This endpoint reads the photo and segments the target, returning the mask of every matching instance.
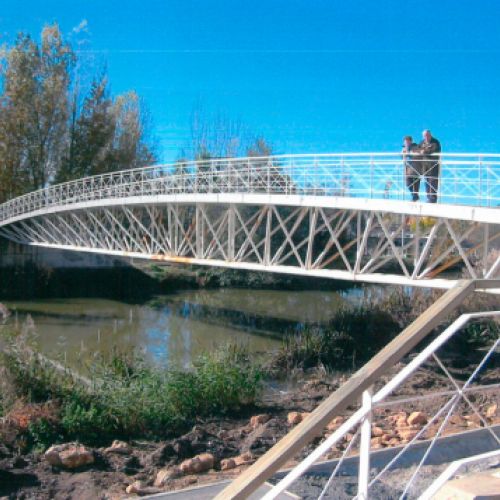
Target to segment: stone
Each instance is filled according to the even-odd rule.
[[[208,470],[213,468],[214,467],[215,459],[213,454],[209,453],[203,453],[199,455],[198,456],[204,470]]]
[[[395,414],[391,415],[388,416],[387,419],[390,423],[394,423],[400,419],[403,418],[406,420],[407,416],[407,413],[403,411]]]
[[[390,433],[386,433],[381,436],[380,437],[380,441],[382,444],[389,445],[391,440],[396,437],[395,436],[395,435]]]
[[[371,448],[375,449],[382,448],[383,446],[383,444],[381,440],[381,437],[375,437],[371,439]]]
[[[204,472],[213,468],[215,460],[213,455],[209,453],[204,453],[191,458],[184,461],[179,466],[182,473],[186,475],[199,473]]]
[[[238,466],[245,465],[251,463],[255,460],[255,458],[252,453],[248,452],[246,452],[234,458],[237,467]]]
[[[255,429],[257,427],[267,422],[271,418],[269,415],[265,414],[259,414],[261,415],[256,415],[251,417],[250,422],[250,426]]]
[[[372,428],[371,433],[373,437],[379,437],[383,435],[384,434],[384,430],[381,427],[375,426],[373,427]]]
[[[425,425],[428,421],[427,415],[425,413],[418,411],[414,412],[412,412],[407,419],[407,423],[410,425],[416,425],[418,426]]]
[[[296,425],[302,422],[309,414],[308,412],[294,412],[296,411],[288,413],[287,420],[290,425]]]
[[[485,413],[487,418],[493,418],[495,417],[497,412],[498,406],[497,404],[493,404],[493,405],[488,406]]]
[[[84,446],[77,443],[66,443],[59,445],[53,445],[45,452],[44,457],[50,465],[72,469],[77,468],[94,463],[94,456],[91,450],[89,450]]]
[[[418,431],[418,430],[413,429],[410,427],[398,429],[398,433],[400,438],[403,440],[410,441],[417,435]]]
[[[104,449],[104,453],[113,453],[126,455],[131,453],[131,449],[127,442],[123,442],[125,441],[114,440],[111,446]]]
[[[156,494],[161,492],[161,489],[154,487],[150,487],[146,485],[142,480],[135,481],[126,488],[126,494],[133,494],[141,496],[148,495]]]
[[[220,465],[222,471],[230,470],[235,468],[237,467],[236,462],[233,458],[227,458],[229,459],[225,459],[221,460],[221,464]]]
[[[327,430],[332,431],[334,431],[343,424],[345,420],[344,417],[340,416],[338,416],[331,420],[327,426]]]
[[[406,427],[408,425],[406,416],[401,416],[395,420],[395,427],[398,428]]]
[[[139,493],[145,486],[145,484],[141,481],[134,481],[133,483],[126,487],[126,493],[129,494],[139,494]]]
[[[171,467],[159,470],[157,474],[154,482],[154,486],[160,488],[164,487],[169,480],[181,476],[181,471],[179,467],[173,466],[175,467]]]
[[[464,416],[464,417],[467,422],[467,426],[469,427],[473,427],[475,428],[483,426],[483,424],[479,416],[475,413],[472,413],[474,414]]]

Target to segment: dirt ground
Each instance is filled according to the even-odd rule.
[[[329,376],[316,374],[297,384],[292,390],[281,390],[275,387],[266,389],[260,405],[235,418],[221,418],[199,421],[190,432],[178,438],[163,442],[131,441],[126,452],[117,453],[103,447],[90,450],[95,463],[71,470],[50,465],[43,454],[20,454],[0,443],[0,497],[11,499],[76,499],[81,500],[110,499],[116,500],[135,496],[125,491],[133,483],[142,485],[141,494],[178,489],[189,486],[235,477],[246,467],[270,448],[295,425],[347,379],[347,375]],[[418,411],[423,412],[427,421],[451,397],[445,394],[403,403],[392,402],[374,410],[373,425],[378,435],[372,443],[374,448],[399,445],[408,441],[409,435],[405,435],[397,422]],[[418,371],[391,399],[406,398],[450,391],[454,385],[443,375],[437,373],[433,366]],[[482,390],[470,395],[470,399],[487,423],[500,423],[499,391]],[[485,425],[469,406],[463,402],[457,406],[444,433],[449,434]],[[184,461],[203,453],[211,454],[214,460],[213,467],[205,472],[173,474],[158,487],[158,472],[176,470]],[[500,368],[495,368],[478,381],[482,384],[500,382]],[[353,436],[349,435],[324,457],[331,458],[340,455]],[[330,425],[323,435],[330,433],[355,410],[349,408]],[[422,437],[429,437],[439,425],[440,421],[431,424]],[[402,428],[411,433],[420,429],[417,425]],[[228,458],[235,459],[236,467],[228,467]],[[314,443],[300,453],[305,456]],[[463,374],[463,366],[456,374]]]

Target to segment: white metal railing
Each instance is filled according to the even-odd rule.
[[[418,354],[388,382],[374,393],[369,389],[363,392],[361,407],[302,461],[296,466],[264,496],[262,500],[271,500],[284,491],[297,480],[317,461],[348,434],[352,435],[350,441],[318,498],[323,498],[338,474],[343,461],[352,452],[354,443],[359,444],[358,491],[355,499],[369,499],[369,489],[386,474],[409,449],[429,432],[433,432],[433,437],[401,494],[400,499],[407,498],[408,493],[425,463],[429,455],[460,402],[465,404],[478,419],[500,448],[500,437],[491,427],[488,421],[479,411],[471,395],[478,392],[498,391],[500,384],[473,386],[472,384],[488,361],[494,356],[500,346],[500,338],[496,339],[489,348],[484,351],[484,355],[465,383],[459,384],[437,355],[437,351],[469,322],[483,318],[500,317],[500,311],[487,312],[464,314],[457,319]],[[372,417],[374,409],[406,404],[414,405],[416,401],[443,397],[448,398],[409,441],[381,470],[370,471]],[[432,358],[453,386],[452,390],[390,401],[386,399],[426,362]]]
[[[343,154],[287,155],[266,157],[232,158],[181,162],[103,174],[51,186],[13,199],[0,206],[0,222],[41,209],[97,200],[190,193],[246,193],[295,194],[321,196],[340,196],[402,200],[411,200],[405,166],[400,153],[347,153]],[[442,154],[435,160],[440,162],[438,193],[438,202],[443,203],[490,207],[500,206],[500,154]],[[428,160],[413,159],[419,170],[425,170]],[[420,199],[425,200],[425,175],[420,190]]]

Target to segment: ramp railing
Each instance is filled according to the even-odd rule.
[[[325,493],[338,472],[343,460],[352,450],[359,439],[359,469],[357,498],[368,498],[369,489],[379,480],[416,441],[433,432],[433,439],[403,491],[401,498],[406,495],[419,473],[434,445],[459,403],[464,403],[471,409],[475,421],[488,428],[489,424],[474,403],[471,394],[479,389],[485,391],[499,389],[499,384],[489,387],[472,386],[481,370],[496,352],[500,342],[498,335],[465,382],[460,384],[438,356],[437,351],[469,322],[482,318],[496,318],[500,316],[500,311],[483,312],[462,315],[431,342],[399,372],[381,387],[374,391],[374,385],[380,382],[381,377],[388,375],[393,367],[416,346],[475,290],[498,287],[498,280],[461,281],[444,294],[409,326],[296,427],[221,493],[216,499],[245,499],[261,484],[292,459],[314,438],[322,434],[327,425],[346,408],[357,404],[361,398],[361,406],[311,453],[295,467],[266,495],[266,499],[274,498],[288,487],[329,450],[347,436],[350,440],[341,459],[324,488]],[[452,385],[452,389],[438,396],[448,398],[422,426],[413,432],[406,445],[381,471],[374,475],[370,471],[370,454],[372,450],[372,417],[375,409],[384,405],[398,405],[414,403],[416,399],[425,401],[426,395],[410,400],[398,400],[389,403],[385,400],[421,366],[430,359],[434,359]],[[491,430],[494,441],[500,446],[500,438]]]

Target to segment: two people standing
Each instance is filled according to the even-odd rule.
[[[420,176],[424,176],[428,203],[437,203],[437,198],[440,164],[440,157],[441,147],[440,143],[436,138],[432,137],[430,130],[423,130],[423,140],[417,145],[413,140],[411,136],[405,136],[403,146],[403,161],[405,166],[406,184],[412,196],[412,201],[419,201]]]

